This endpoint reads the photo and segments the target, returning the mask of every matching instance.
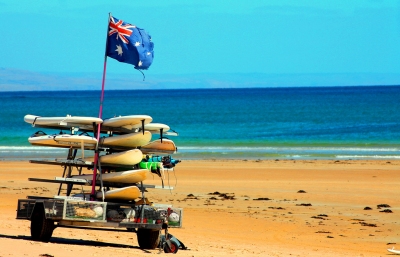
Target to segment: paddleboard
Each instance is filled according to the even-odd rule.
[[[391,249],[386,249],[390,252],[396,254],[400,254],[400,250],[395,250],[394,247]]]
[[[150,172],[146,169],[139,169],[137,170],[131,170],[119,172],[103,173],[102,176],[102,180],[106,182],[121,183],[136,183],[146,180]],[[87,174],[89,175],[78,175],[72,176],[72,178],[90,180],[94,179],[92,174]],[[99,178],[99,175],[96,176]]]
[[[103,163],[107,164],[128,165],[134,165],[138,163],[142,160],[143,156],[143,153],[138,149],[134,149],[126,151],[107,155],[102,155],[100,158],[100,162]]]
[[[29,114],[24,116],[24,121],[35,126],[55,128],[60,128],[85,127],[92,127],[93,123],[98,124],[103,122],[103,120],[99,118],[91,117],[74,116],[68,115],[64,117],[43,117]]]
[[[105,147],[112,147],[116,148],[120,147],[125,148],[136,148],[134,147],[142,146],[150,142],[152,136],[150,132],[146,131],[144,133],[140,132],[132,133],[121,135],[116,135],[108,137],[104,137],[100,139],[100,146]]]
[[[103,121],[102,125],[106,127],[109,127],[116,128],[120,127],[131,130],[137,128],[141,128],[142,126],[142,121],[144,121],[144,124],[148,124],[152,121],[152,117],[151,117],[147,115],[130,115],[128,116],[122,116],[106,119]]]
[[[175,144],[172,140],[164,138],[162,140],[160,139],[151,142],[141,147],[140,150],[145,154],[171,154],[176,153],[177,149]]]
[[[84,149],[94,149],[97,143],[97,139],[89,136],[83,135],[79,135],[61,134],[51,135],[35,134],[28,138],[29,143],[33,145],[44,146],[54,147],[69,148],[80,148],[84,147]]]
[[[107,200],[124,200],[128,201],[137,199],[141,196],[141,192],[137,186],[129,186],[131,187],[127,187],[110,190],[105,192],[104,195],[104,199]],[[102,192],[98,192],[97,191],[96,196],[99,200],[103,198],[103,194]]]

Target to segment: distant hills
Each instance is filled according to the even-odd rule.
[[[145,71],[146,78],[143,82],[143,76],[139,72],[131,74],[107,74],[106,79],[106,89],[111,90],[152,89],[228,88],[265,87],[303,87],[326,86],[361,86],[384,85],[400,85],[400,74],[354,73],[350,74],[346,73],[334,74],[262,74],[258,73],[244,74],[237,73],[235,74],[198,74],[156,75]],[[71,90],[101,90],[102,73],[43,73],[7,68],[0,68],[0,91],[48,91]]]

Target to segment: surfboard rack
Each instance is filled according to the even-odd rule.
[[[57,134],[53,136],[45,134],[34,136],[28,139],[31,144],[44,146],[68,148],[68,153],[66,159],[44,160],[29,160],[33,164],[55,165],[63,167],[63,175],[54,179],[38,178],[28,178],[29,181],[59,184],[57,195],[52,197],[32,196],[18,200],[17,219],[31,220],[31,235],[34,240],[43,241],[48,241],[52,235],[54,229],[58,227],[112,231],[136,232],[140,248],[155,249],[160,241],[160,231],[169,227],[182,227],[183,209],[166,205],[150,203],[145,196],[147,189],[156,189],[173,190],[172,186],[164,186],[164,171],[171,171],[177,162],[166,164],[165,160],[151,161],[159,163],[157,174],[161,177],[162,185],[142,184],[150,172],[155,173],[151,168],[140,168],[141,161],[148,161],[143,159],[143,154],[171,154],[176,152],[176,147],[173,141],[166,138],[165,135],[178,136],[177,131],[166,132],[170,129],[168,125],[156,123],[151,124],[152,118],[146,115],[121,116],[103,120],[99,118],[74,116],[58,117],[43,117],[31,115],[26,115],[23,120],[35,127],[48,128],[64,131],[69,130],[71,135]],[[83,156],[86,151],[93,151],[97,162]],[[159,130],[161,139],[150,142],[151,135]],[[165,242],[171,247],[173,239],[166,238]],[[82,169],[92,170],[91,174],[83,174]],[[92,132],[96,137],[95,141],[88,133],[84,136],[85,132]],[[91,186],[93,190],[89,193],[83,186]],[[107,133],[109,137],[100,138],[100,133]],[[77,158],[78,150],[82,152],[82,158]],[[82,186],[82,190],[72,187],[75,185]],[[63,185],[67,189],[61,194]],[[75,135],[79,131],[84,132],[79,135]],[[137,132],[144,136],[137,137]],[[72,194],[78,190],[79,194]]]
[[[49,183],[57,183],[83,185],[91,186],[92,185],[92,181],[90,180],[71,178],[56,177],[55,179],[30,178],[28,178],[28,181],[42,182]],[[149,188],[154,189],[159,189],[170,190],[174,189],[174,187],[168,186],[152,185],[142,184],[144,185],[136,184],[139,189],[144,190]],[[127,184],[122,183],[104,182],[103,180],[103,186],[108,187],[123,187],[127,185]],[[100,186],[100,181],[96,181],[96,186]]]
[[[81,167],[92,168],[94,164],[90,163],[86,163],[81,161],[75,160],[56,161],[37,160],[31,160],[28,162],[35,164],[42,164],[51,165],[64,166],[77,167],[77,168]]]
[[[90,169],[94,167],[94,166],[93,162],[84,161],[77,159],[79,160],[57,160],[53,161],[41,160],[31,160],[28,162],[35,164],[43,164],[50,165],[65,166],[79,168],[81,167]],[[132,166],[124,165],[112,164],[114,165],[101,164],[102,168],[106,169],[113,168],[128,168],[126,169],[132,168]]]
[[[28,178],[28,181],[42,182],[49,183],[62,183],[69,184],[86,185],[91,185],[86,180],[78,179],[71,179],[67,178],[53,179],[55,180],[50,179],[34,178]]]

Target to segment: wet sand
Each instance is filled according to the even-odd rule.
[[[190,250],[179,250],[177,256],[350,256],[392,256],[386,249],[394,247],[400,249],[399,201],[400,161],[376,161],[354,160],[347,161],[321,160],[316,161],[268,160],[261,161],[247,160],[212,160],[208,161],[184,161],[176,166],[174,173],[169,173],[167,184],[175,187],[173,191],[150,189],[146,196],[155,203],[172,204],[176,207],[184,208],[183,228],[169,229],[171,233],[185,243]],[[0,211],[2,218],[0,222],[0,256],[143,256],[158,254],[158,250],[143,250],[139,248],[135,232],[111,232],[62,228],[56,228],[49,243],[30,240],[29,220],[16,220],[17,199],[24,198],[28,195],[53,196],[57,193],[58,184],[27,181],[30,177],[51,179],[62,174],[63,169],[58,166],[2,161],[0,165]],[[147,179],[146,184],[161,184],[158,177]],[[390,207],[377,207],[381,205]]]

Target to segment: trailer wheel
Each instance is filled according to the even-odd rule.
[[[179,247],[176,242],[175,242],[171,240],[169,240],[169,243],[171,244],[165,243],[164,248],[164,252],[167,253],[174,253],[174,254],[178,252]]]
[[[139,228],[137,231],[137,237],[138,243],[140,248],[145,249],[154,249],[158,247],[159,246],[160,238],[160,230],[143,229]]]
[[[44,210],[43,206],[39,205],[35,206],[35,207],[31,217],[31,227],[30,225],[31,236],[33,240],[47,242],[49,241],[52,235],[54,228],[54,222],[51,220],[46,219]]]

